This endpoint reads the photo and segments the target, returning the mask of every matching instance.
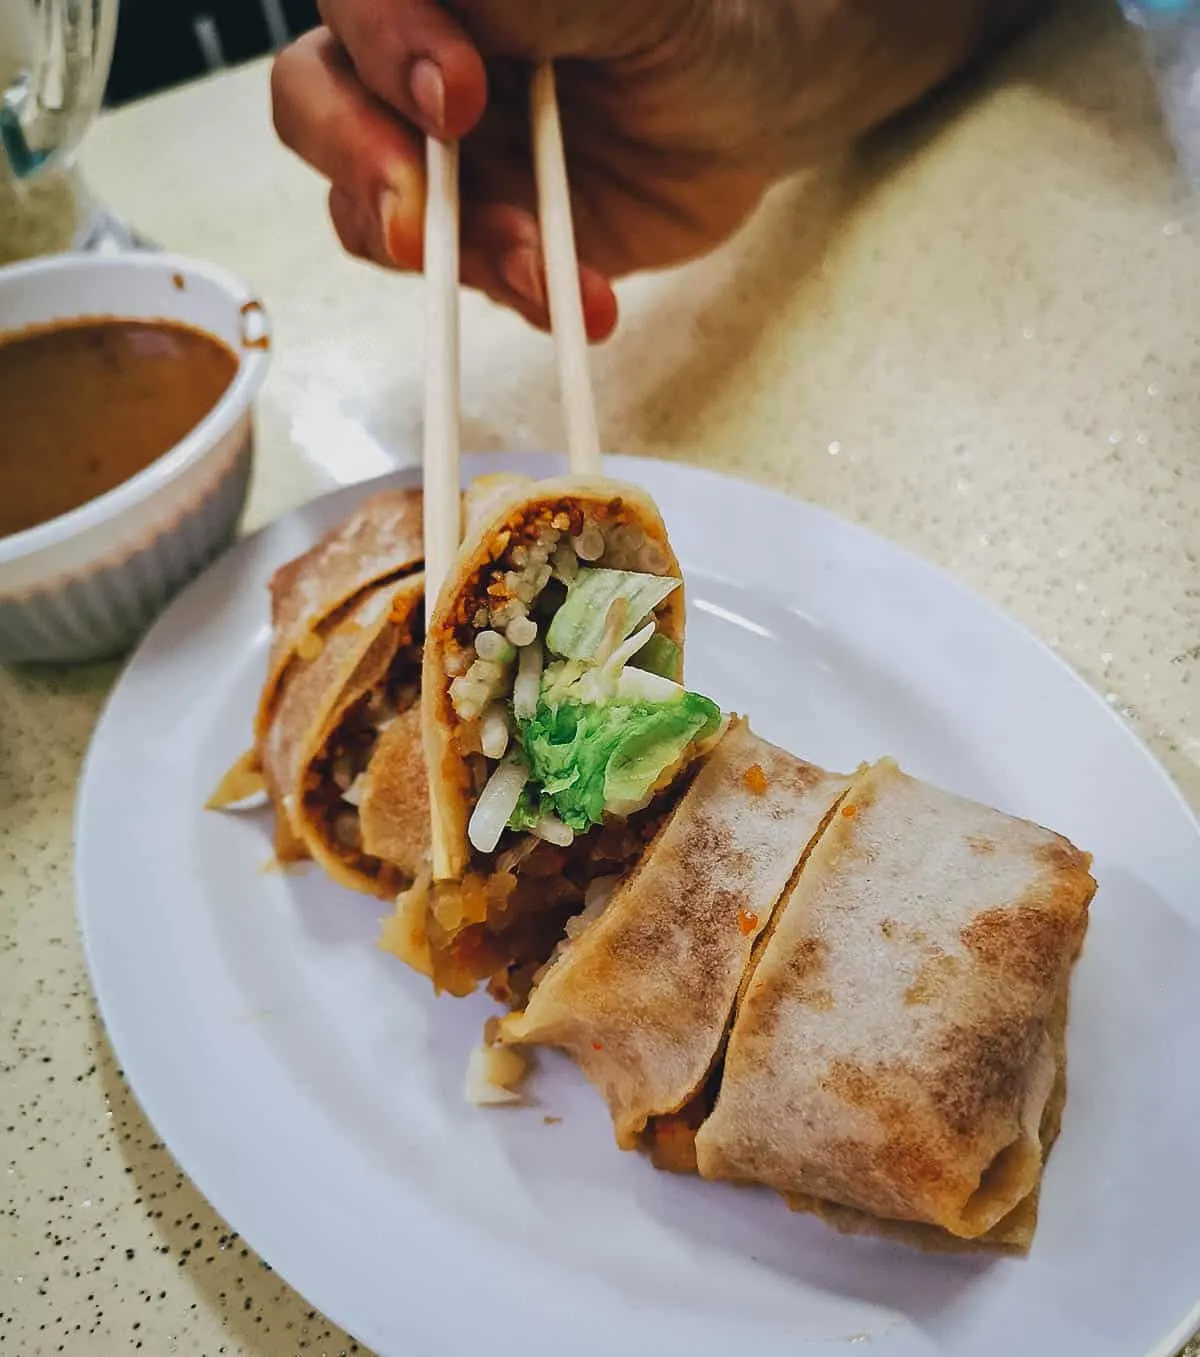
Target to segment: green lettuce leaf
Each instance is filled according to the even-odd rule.
[[[656,633],[633,657],[629,662],[633,667],[673,681],[678,681],[680,665],[680,647],[671,639],[661,633]]]
[[[581,568],[569,588],[566,599],[554,615],[546,635],[546,644],[551,653],[568,659],[595,662],[602,646],[607,640],[609,652],[628,638],[659,604],[665,600],[681,583],[678,579],[603,568]],[[612,613],[614,605],[620,605],[620,613]]]
[[[508,821],[508,827],[519,832],[531,832],[544,815],[553,809],[548,798],[537,791],[532,784],[527,782],[520,799]]]
[[[690,745],[715,733],[722,722],[719,708],[706,697],[686,691],[668,702],[654,702],[616,698],[602,705],[567,702],[555,705],[542,700],[533,718],[519,724],[520,738],[530,767],[530,784],[516,813],[524,822],[550,810],[578,833],[602,822],[605,812],[642,804],[659,778],[685,755]]]

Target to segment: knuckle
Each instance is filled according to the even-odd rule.
[[[380,98],[393,105],[399,106],[406,97],[405,75],[410,59],[409,45],[405,34],[396,23],[390,11],[374,6],[364,18],[350,54],[359,78]]]
[[[290,149],[294,149],[295,139],[295,116],[296,102],[294,96],[296,58],[293,45],[280,52],[273,62],[270,71],[270,93],[272,120],[275,131],[281,142]]]

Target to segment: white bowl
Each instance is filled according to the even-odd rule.
[[[0,662],[40,660],[77,661],[114,655],[130,645],[171,598],[233,540],[247,495],[253,451],[252,403],[266,371],[269,351],[269,326],[264,306],[244,283],[212,264],[168,254],[136,253],[107,257],[72,253],[0,269],[0,335],[57,320],[102,317],[173,320],[213,335],[239,354],[236,377],[215,407],[183,440],[129,480],[75,510],[24,531],[0,538]]]

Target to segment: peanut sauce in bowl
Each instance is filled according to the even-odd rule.
[[[172,597],[233,541],[248,492],[253,455],[253,404],[270,360],[270,328],[264,306],[247,285],[214,264],[164,253],[134,252],[119,256],[59,255],[0,271],[0,662],[81,660],[111,656],[127,649]]]
[[[75,509],[128,480],[174,446],[209,413],[232,384],[239,357],[221,341],[201,331],[170,322],[102,318],[38,327],[0,339],[0,404],[4,425],[0,445],[0,537],[28,529]]]

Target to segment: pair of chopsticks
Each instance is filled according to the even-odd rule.
[[[431,618],[439,590],[457,554],[461,533],[459,406],[459,161],[457,144],[427,140],[427,200],[425,221],[426,355],[424,446],[423,452],[426,616]],[[568,183],[553,66],[548,60],[535,69],[531,87],[531,116],[540,231],[546,270],[550,320],[555,342],[570,471],[578,475],[599,475],[601,466],[598,432],[591,382]],[[446,846],[436,816],[434,797],[433,874],[437,881],[447,876]]]
[[[459,340],[459,238],[458,145],[430,138],[427,143],[427,201],[425,222],[426,358],[424,449],[424,493],[427,616],[460,543]],[[601,464],[596,414],[591,384],[569,190],[552,63],[543,61],[535,70],[530,92],[539,219],[546,268],[550,321],[555,342],[570,471],[579,475],[599,475]]]

